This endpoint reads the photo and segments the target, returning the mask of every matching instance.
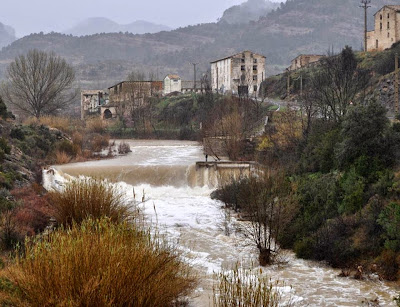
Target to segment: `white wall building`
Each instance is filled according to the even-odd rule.
[[[260,88],[261,83],[265,78],[265,71],[266,57],[262,55],[249,51],[243,51],[243,52],[224,58],[211,62],[211,76],[212,90],[222,93],[226,93],[239,94],[247,91],[250,96],[257,95]]]
[[[182,90],[182,85],[181,78],[177,75],[168,74],[164,79],[163,86],[163,94],[165,95],[169,94],[173,92],[181,92]]]

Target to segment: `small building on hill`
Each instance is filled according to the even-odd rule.
[[[324,55],[319,55],[301,54],[291,61],[291,65],[289,68],[290,71],[295,71],[295,70],[311,66],[317,64],[323,56]]]
[[[245,93],[249,95],[257,95],[261,84],[265,77],[265,72],[266,56],[249,51],[245,51],[223,58],[211,62],[211,82],[212,90],[222,93],[229,93],[236,94]]]
[[[367,51],[381,51],[385,49],[390,48],[392,45],[400,40],[400,5],[386,5],[376,12],[374,16],[374,30],[367,33]]]
[[[182,90],[182,83],[181,79],[178,75],[170,74],[164,78],[163,85],[163,94],[166,95],[167,95],[174,92],[181,92]]]

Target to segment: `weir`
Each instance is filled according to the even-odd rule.
[[[215,187],[230,183],[233,180],[237,180],[243,178],[249,177],[256,174],[260,172],[260,168],[259,164],[253,161],[212,161],[208,162],[196,162],[196,184],[199,186],[203,186],[207,185],[213,187]]]

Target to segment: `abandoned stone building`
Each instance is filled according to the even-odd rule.
[[[265,79],[265,71],[266,57],[262,55],[249,51],[243,51],[243,52],[211,62],[211,86],[213,91],[217,91],[224,94],[229,93],[242,95],[246,94],[251,95],[257,95],[262,81]]]
[[[109,94],[109,103],[101,107],[102,117],[105,119],[115,118],[121,116],[128,116],[134,109],[142,106],[147,103],[147,98],[162,95],[163,87],[163,81],[124,81],[108,88]]]
[[[376,12],[374,16],[374,30],[367,33],[367,51],[381,51],[385,49],[389,48],[396,42],[400,41],[400,5],[386,5]]]
[[[93,116],[100,115],[101,113],[101,107],[109,102],[109,96],[107,92],[103,90],[84,90],[86,91],[81,91],[81,118],[82,120],[89,116]]]
[[[301,54],[291,61],[291,65],[288,69],[290,70],[288,71],[295,71],[295,70],[311,66],[317,64],[323,56],[324,55],[309,55]]]

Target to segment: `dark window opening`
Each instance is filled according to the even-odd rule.
[[[253,63],[256,64],[257,63],[257,59],[253,59]]]
[[[377,40],[376,40],[376,47],[377,49],[379,45],[379,41]]]
[[[257,71],[257,65],[254,65],[253,67],[253,71]]]
[[[241,71],[245,71],[245,65],[242,65],[241,67]]]
[[[256,92],[258,88],[257,85],[254,85],[254,92]]]
[[[253,75],[253,81],[257,81],[257,75]]]

